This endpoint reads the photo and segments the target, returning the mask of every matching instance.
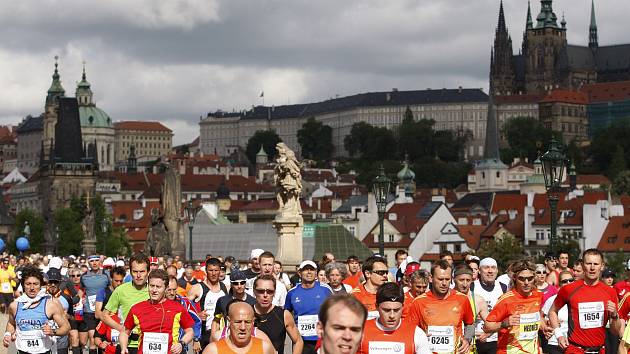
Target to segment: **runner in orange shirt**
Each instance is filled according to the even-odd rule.
[[[343,283],[348,285],[354,288],[358,287],[361,283],[361,278],[362,274],[361,269],[361,265],[358,257],[353,255],[348,257],[346,262],[348,269],[349,276],[344,279]]]
[[[402,317],[404,318],[408,317],[411,309],[411,305],[416,297],[426,293],[429,283],[429,273],[425,270],[417,270],[405,275],[409,278],[410,289],[405,294],[405,298]]]
[[[514,273],[513,283],[515,287],[501,296],[486,319],[483,330],[488,333],[499,332],[497,347],[497,354],[514,354],[523,353],[536,354],[541,352],[539,341],[539,331],[546,329],[543,314],[541,310],[543,305],[543,296],[534,284],[536,266],[532,262],[525,260],[515,261],[512,268]]]
[[[431,269],[432,279],[432,287],[430,291],[417,297],[412,303],[409,318],[410,323],[418,326],[426,332],[429,339],[430,350],[434,353],[456,353],[463,354],[469,351],[469,344],[474,335],[474,316],[470,302],[467,296],[450,289],[452,274],[452,266],[445,260],[439,260],[434,263]],[[467,325],[464,331],[463,324]]]
[[[376,299],[377,307],[380,317],[366,321],[361,345],[358,354],[383,353],[414,354],[430,354],[428,341],[425,333],[417,326],[410,322],[402,321],[402,315],[404,296],[401,287],[394,283],[387,283],[378,288]]]
[[[357,286],[352,292],[352,295],[360,301],[365,306],[368,311],[368,319],[376,318],[378,316],[378,312],[376,309],[376,294],[378,287],[387,281],[389,272],[385,259],[379,256],[371,256],[366,259],[362,267],[362,269],[366,282]]]

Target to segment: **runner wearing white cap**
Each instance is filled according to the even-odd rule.
[[[480,270],[479,277],[473,284],[473,289],[475,294],[480,296],[486,300],[489,313],[501,295],[507,291],[507,287],[503,284],[497,281],[498,267],[497,262],[492,258],[488,257],[481,260],[479,266]],[[496,353],[498,336],[496,333],[492,334],[485,333],[483,330],[484,321],[478,321],[475,333],[477,353]]]
[[[303,354],[315,354],[315,346],[318,338],[316,326],[319,320],[318,315],[320,306],[332,293],[330,288],[315,281],[317,266],[314,261],[306,260],[300,263],[298,270],[303,281],[288,292],[285,303],[285,309],[293,313],[294,319],[298,326],[298,330],[304,342]]]

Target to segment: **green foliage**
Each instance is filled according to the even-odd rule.
[[[555,245],[555,249],[557,252],[562,251],[569,253],[569,265],[572,266],[572,263],[581,257],[581,251],[582,253],[580,242],[577,240],[572,238],[576,236],[572,234],[570,238],[559,236],[556,240]]]
[[[376,127],[364,122],[354,123],[349,135],[344,138],[344,146],[351,156],[355,156],[369,160],[383,160],[392,157],[396,151],[396,140],[392,131],[384,127]]]
[[[44,220],[38,213],[31,209],[24,209],[16,215],[14,229],[14,234],[16,235],[16,239],[20,237],[24,236],[24,230],[25,222],[28,222],[30,230],[30,240],[29,238],[30,247],[29,251],[34,253],[38,252],[42,252],[44,240]],[[16,250],[15,245],[15,240],[12,242],[8,242],[7,248],[11,253],[15,254]]]
[[[613,192],[618,195],[630,195],[630,170],[624,170],[617,174],[617,176],[613,182],[612,189]]]
[[[499,239],[484,240],[475,254],[482,259],[486,257],[493,257],[497,262],[499,267],[502,271],[506,270],[508,262],[526,257],[522,243],[509,234]]]
[[[251,163],[255,165],[256,159],[256,155],[260,150],[261,145],[269,157],[272,157],[276,155],[276,144],[282,141],[278,135],[274,130],[259,130],[249,139],[246,148],[246,154]]]
[[[605,256],[606,268],[614,270],[617,275],[621,275],[625,273],[625,269],[627,257],[626,252],[625,254],[621,248],[613,254],[608,254]]]
[[[614,155],[618,153],[618,145],[624,150],[624,158],[626,166],[628,162],[628,156],[625,156],[625,152],[630,150],[630,139],[627,138],[630,136],[630,121],[624,120],[622,121],[618,121],[610,126],[600,130],[598,132],[593,139],[591,146],[592,158],[599,168],[600,171],[608,171],[612,164]]]
[[[610,164],[608,168],[608,176],[611,180],[615,180],[619,173],[627,169],[627,167],[624,150],[621,145],[617,145],[615,152],[613,156]]]
[[[302,157],[306,159],[310,159],[318,161],[327,160],[331,158],[333,152],[332,135],[332,127],[325,125],[322,122],[316,121],[314,117],[311,117],[304,123],[302,127],[297,133],[298,143],[300,144],[302,151]]]
[[[54,219],[58,234],[57,247],[57,254],[66,255],[72,254],[77,255],[82,253],[81,241],[84,239],[84,235],[81,224],[80,214],[71,208],[64,208],[62,209],[58,209],[54,211]]]
[[[527,158],[533,162],[548,144],[553,134],[551,130],[544,127],[540,121],[534,118],[528,117],[516,117],[507,121],[503,128],[503,132],[506,137],[510,147],[512,157]]]

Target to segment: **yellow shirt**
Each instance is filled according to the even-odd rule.
[[[11,279],[16,277],[14,276],[16,276],[14,272],[8,269],[0,269],[0,293],[13,293],[13,288],[11,284]]]

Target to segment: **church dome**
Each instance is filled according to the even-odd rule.
[[[409,163],[405,160],[403,168],[398,172],[397,177],[399,181],[413,181],[415,178],[415,174],[409,167]]]
[[[113,123],[110,117],[102,110],[95,106],[91,105],[89,106],[79,106],[79,113],[80,117],[81,127],[108,128],[113,128]]]

